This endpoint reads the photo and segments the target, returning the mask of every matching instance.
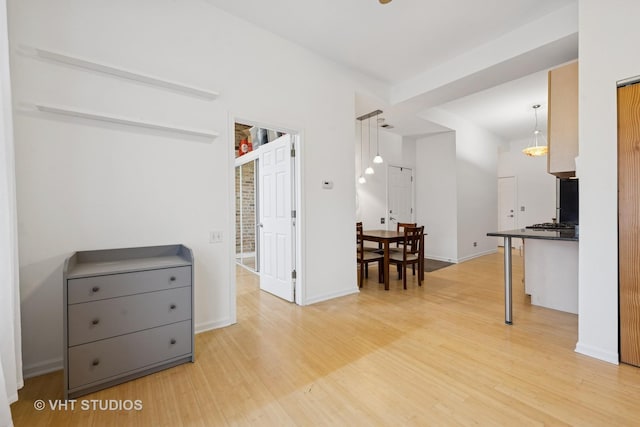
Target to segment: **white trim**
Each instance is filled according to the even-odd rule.
[[[228,318],[224,320],[212,321],[196,324],[194,328],[194,333],[197,334],[224,327],[237,323],[235,319]]]
[[[455,261],[452,261],[456,263],[461,263],[469,260],[487,255],[494,254],[498,252],[497,248],[478,253],[470,255],[465,257],[459,258]]]
[[[35,108],[42,112],[58,114],[92,120],[102,121],[121,125],[141,127],[157,130],[182,134],[210,139],[216,138],[219,134],[215,131],[192,129],[173,126],[114,116],[105,114],[86,111],[65,107],[48,105],[36,104]]]
[[[25,365],[23,371],[24,378],[30,378],[46,374],[63,369],[63,360],[60,356],[60,358],[51,359],[39,362],[29,365]]]
[[[95,71],[105,74],[143,83],[153,86],[172,90],[180,92],[184,94],[198,97],[210,100],[215,100],[219,95],[219,93],[172,81],[110,65],[62,53],[40,48],[34,48],[23,45],[18,48],[18,51],[27,55],[31,54],[41,58],[61,63],[88,70]]]
[[[226,141],[224,141],[227,150],[227,163],[229,180],[227,193],[229,198],[229,205],[228,226],[230,237],[228,240],[229,266],[229,274],[228,279],[229,289],[228,298],[229,324],[237,323],[237,308],[236,263],[235,259],[236,243],[236,200],[235,177],[236,168],[235,161],[235,116],[229,112],[228,115],[228,131]]]
[[[430,259],[445,262],[454,263],[458,263],[458,260],[456,259],[449,258],[433,255],[428,254],[424,253],[425,259]]]
[[[304,305],[309,305],[329,300],[340,297],[356,294],[360,292],[359,288],[357,286],[350,290],[343,291],[326,294],[322,295],[306,300]]]
[[[602,349],[587,345],[578,342],[576,345],[575,352],[604,361],[610,363],[617,365],[619,364],[619,354],[607,351]]]

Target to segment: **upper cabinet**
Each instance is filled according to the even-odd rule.
[[[548,79],[548,173],[561,178],[575,177],[575,158],[579,155],[578,140],[578,63],[577,61],[549,71]]]

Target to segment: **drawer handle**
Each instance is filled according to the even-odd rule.
[[[92,325],[98,325],[100,321],[98,318],[92,320]]]
[[[99,359],[94,359],[92,362],[92,366],[98,366],[100,362]]]
[[[171,276],[170,279],[171,282],[175,282],[176,281],[176,277],[175,276]]]
[[[170,344],[174,345],[177,342],[176,339],[172,338],[170,341]]]
[[[177,309],[175,308],[177,307],[176,304],[171,304],[170,307],[171,310]]]
[[[92,292],[95,293],[97,293],[100,289],[100,287],[99,286],[95,286],[92,288]]]

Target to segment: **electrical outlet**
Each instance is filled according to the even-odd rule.
[[[477,242],[473,242],[473,246],[476,247],[477,247]]]
[[[221,231],[210,231],[209,234],[209,243],[221,243],[223,240],[223,232]]]
[[[385,224],[385,218],[383,217],[380,218],[380,223],[383,224]]]

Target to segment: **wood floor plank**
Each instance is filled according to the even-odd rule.
[[[212,426],[461,425],[640,425],[640,369],[626,365],[613,365],[575,353],[577,316],[531,305],[522,285],[522,258],[514,253],[514,326],[505,326],[501,254],[493,254],[425,274],[424,286],[418,288],[415,276],[408,275],[408,290],[402,290],[402,281],[392,278],[388,292],[378,282],[374,265],[360,293],[301,308],[260,291],[257,277],[242,268],[237,269],[238,324],[196,335],[196,363],[183,365],[80,398],[103,400],[140,399],[145,407],[140,411],[34,411],[34,400],[62,398],[62,377],[60,371],[28,380],[12,410],[15,426]]]

